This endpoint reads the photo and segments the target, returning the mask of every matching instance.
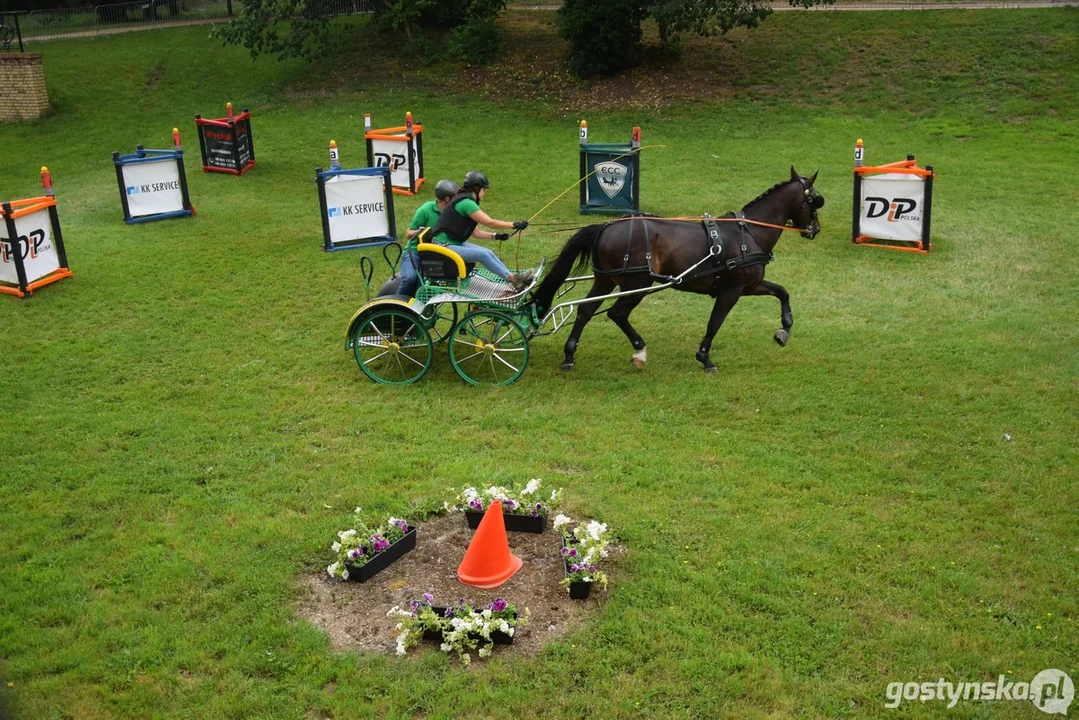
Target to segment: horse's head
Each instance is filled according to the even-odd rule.
[[[792,209],[791,218],[796,227],[805,228],[801,235],[808,239],[813,239],[821,230],[816,211],[824,205],[824,197],[816,192],[814,185],[818,172],[808,178],[800,176],[792,165],[791,167],[791,180],[799,182],[803,188],[796,201],[797,205]]]

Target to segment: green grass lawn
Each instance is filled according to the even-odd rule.
[[[22,301],[0,296],[3,378],[0,383],[0,694],[23,717],[793,717],[1044,717],[1030,702],[905,703],[897,712],[884,709],[888,682],[1029,680],[1043,668],[1060,668],[1079,683],[1079,494],[1076,490],[1077,380],[1076,121],[1079,108],[1079,13],[1065,9],[1000,12],[777,14],[758,31],[688,44],[684,56],[609,82],[581,83],[559,74],[550,14],[507,13],[511,47],[497,69],[414,64],[358,21],[344,53],[316,66],[249,60],[242,49],[222,48],[197,27],[48,44],[44,62],[55,113],[38,123],[0,127],[3,199],[38,195],[38,167],[51,168],[73,276]],[[708,377],[692,358],[712,305],[708,298],[667,292],[646,299],[632,319],[650,345],[647,370],[633,370],[629,342],[603,317],[586,329],[572,374],[558,370],[565,334],[535,340],[529,369],[514,386],[488,389],[464,386],[440,349],[431,372],[414,387],[373,385],[344,350],[343,326],[364,299],[358,253],[323,254],[313,171],[336,138],[345,167],[363,165],[362,113],[373,113],[376,126],[398,124],[407,108],[423,122],[429,181],[482,168],[493,182],[485,207],[496,218],[528,217],[577,179],[577,120],[587,117],[593,141],[624,141],[637,123],[651,148],[642,155],[643,210],[674,216],[736,209],[790,172],[820,170],[824,232],[814,241],[784,236],[767,276],[789,288],[796,320],[789,348],[774,346],[778,302],[750,297],[738,305],[712,346],[721,373]],[[434,649],[406,658],[333,652],[322,631],[296,618],[297,577],[326,567],[330,542],[355,507],[400,515],[445,498],[448,486],[535,478],[565,489],[570,515],[605,520],[627,546],[600,614],[534,659],[505,654],[466,670]],[[870,164],[902,159],[908,151],[938,169],[930,256],[853,247],[849,239],[852,151],[862,136]],[[195,218],[125,227],[109,153],[167,145],[173,125],[184,131]],[[258,166],[244,179],[200,173],[192,115],[220,116],[227,100],[251,108]],[[534,229],[519,248],[522,265],[553,257],[568,236]],[[577,221],[574,192],[536,220]],[[426,196],[396,199],[399,228]],[[659,92],[689,77],[700,98]]]

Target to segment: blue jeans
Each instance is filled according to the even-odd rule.
[[[413,259],[416,253],[406,251],[402,256],[398,270],[401,278],[397,293],[411,297],[413,296],[418,286],[418,278]]]
[[[488,248],[467,241],[460,245],[445,245],[458,253],[465,262],[480,263],[493,273],[505,281],[510,274],[509,269],[505,266],[494,252]]]

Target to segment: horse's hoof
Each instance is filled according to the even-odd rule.
[[[563,362],[561,365],[561,370],[566,371],[573,371],[575,366],[573,362]]]
[[[714,365],[703,369],[706,374],[718,374],[718,367]]]
[[[784,329],[780,329],[775,332],[774,339],[779,346],[784,347],[787,345],[790,336],[788,331]]]
[[[634,357],[631,362],[634,367],[639,370],[643,370],[645,367],[646,361],[642,359]]]

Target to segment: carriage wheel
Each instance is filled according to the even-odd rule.
[[[455,303],[441,303],[437,305],[425,307],[422,315],[425,325],[435,343],[443,343],[449,335],[452,328],[457,324],[458,316],[458,311]]]
[[[379,383],[401,385],[418,381],[430,367],[433,356],[433,343],[421,320],[413,313],[390,309],[376,312],[357,325],[352,337],[354,352],[358,365],[368,377]]]
[[[469,384],[506,385],[516,380],[525,370],[529,358],[528,338],[520,324],[506,314],[490,310],[480,310],[468,314],[457,324],[451,334],[449,349],[450,360],[457,373]]]

